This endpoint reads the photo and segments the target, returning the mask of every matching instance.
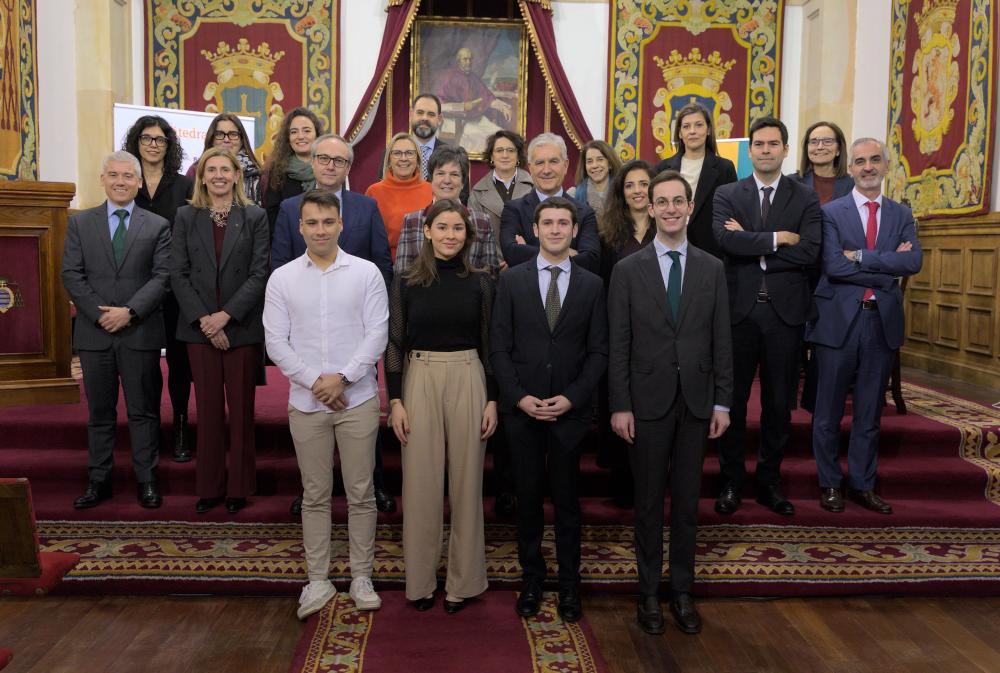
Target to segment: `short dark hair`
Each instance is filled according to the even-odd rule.
[[[514,145],[517,156],[517,166],[525,166],[527,162],[525,154],[525,141],[522,136],[514,132],[503,129],[491,135],[487,140],[484,156],[487,162],[492,166],[492,156],[496,143],[500,139],[506,139]]]
[[[534,224],[538,224],[540,220],[542,212],[547,209],[564,209],[570,212],[571,216],[571,220],[573,224],[578,224],[578,210],[576,204],[568,198],[554,196],[546,199],[540,203],[535,209],[533,217]]]
[[[301,220],[304,208],[307,203],[313,204],[321,208],[335,208],[340,215],[341,209],[341,203],[335,192],[321,189],[312,189],[304,194],[300,204],[300,218]]]
[[[687,201],[690,202],[693,197],[692,189],[690,185],[680,172],[672,169],[667,169],[657,174],[651,181],[649,185],[648,192],[649,203],[653,203],[653,198],[654,188],[659,184],[671,181],[676,181],[682,183]]]
[[[751,125],[748,135],[750,143],[752,144],[754,135],[757,131],[763,128],[778,128],[780,132],[783,145],[788,145],[788,132],[786,127],[783,122],[773,117],[767,116],[756,119]]]
[[[462,146],[437,144],[431,155],[428,159],[427,166],[428,174],[431,175],[440,167],[449,163],[457,163],[461,170],[463,178],[463,184],[467,183],[470,168],[468,154]]]
[[[415,108],[417,102],[421,99],[426,98],[430,99],[434,101],[436,105],[438,110],[438,114],[440,114],[442,109],[442,103],[440,98],[436,95],[432,93],[428,92],[423,92],[417,94],[413,99],[411,105],[411,109]]]

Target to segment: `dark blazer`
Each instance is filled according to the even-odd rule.
[[[724,254],[715,238],[712,227],[713,219],[713,199],[717,187],[737,181],[736,169],[732,162],[728,159],[706,151],[702,168],[694,195],[694,210],[689,220],[687,236],[690,243],[708,252],[721,259]],[[682,156],[680,152],[656,164],[656,173],[669,169],[680,171]]]
[[[849,174],[836,178],[834,185],[834,191],[831,200],[835,200],[850,193],[854,187],[854,180]],[[811,170],[803,176],[797,172],[786,176],[814,190],[814,174]]]
[[[690,244],[682,288],[678,324],[673,323],[655,246],[651,244],[615,264],[608,299],[610,338],[608,374],[611,412],[630,411],[640,420],[655,420],[667,415],[677,396],[681,396],[693,416],[703,419],[711,418],[714,405],[732,407],[733,380],[732,343],[726,281],[722,261]]]
[[[274,189],[267,178],[266,172],[262,177],[260,185],[262,190],[261,197],[261,206],[265,209],[269,225],[269,235],[272,237],[279,212],[280,205],[286,200],[305,192],[303,187],[305,183],[292,179],[286,175],[280,189]]]
[[[169,284],[170,225],[168,220],[135,206],[127,231],[122,266],[115,268],[106,202],[99,206],[76,213],[69,218],[63,254],[61,276],[65,287],[77,310],[73,341],[78,350],[103,350],[110,347],[114,338],[120,338],[127,347],[136,350],[160,350],[165,344],[165,333],[161,306]],[[112,336],[96,323],[102,313],[97,307],[102,306],[129,306],[136,314],[129,326]]]
[[[737,182],[719,187],[714,197],[713,231],[724,253],[732,322],[736,324],[746,318],[755,303],[764,273],[760,267],[760,257],[764,255],[767,267],[766,287],[777,315],[789,326],[801,325],[810,318],[813,308],[809,280],[809,269],[817,264],[821,241],[822,218],[818,198],[813,190],[787,177],[780,177],[773,194],[767,222],[761,222],[760,201],[755,181],[753,175]],[[792,246],[773,247],[773,234],[777,231],[791,231],[800,234],[800,241]],[[728,231],[724,225],[728,219],[734,219],[743,227],[743,231]]]
[[[173,226],[177,209],[187,204],[193,193],[193,179],[179,173],[165,173],[158,184],[156,194],[150,197],[145,181],[140,188],[135,199],[136,205],[161,217],[165,218]]]
[[[537,192],[534,188],[522,198],[513,199],[506,204],[501,214],[501,247],[504,258],[510,267],[535,258],[539,251],[538,240],[533,231],[534,213],[540,202]],[[565,198],[573,199],[577,206],[579,224],[578,235],[574,238],[571,247],[579,253],[572,258],[573,262],[596,274],[600,272],[600,243],[598,235],[596,215],[590,206],[564,193]],[[516,235],[522,235],[525,244],[516,243]]]
[[[264,338],[262,319],[265,286],[268,274],[268,256],[269,246],[267,216],[264,210],[254,205],[243,207],[233,206],[224,236],[220,262],[216,261],[212,222],[208,209],[189,206],[178,209],[171,253],[171,283],[180,308],[180,317],[177,328],[177,339],[184,342],[206,344],[210,343],[200,330],[199,318],[223,309],[232,317],[224,329],[232,347],[261,343]]]
[[[883,196],[881,208],[881,218],[875,250],[866,250],[865,226],[852,194],[826,203],[823,209],[823,275],[814,293],[819,316],[807,326],[806,339],[815,343],[835,348],[841,347],[856,316],[867,288],[874,289],[885,338],[890,348],[899,349],[904,340],[904,315],[901,290],[896,278],[917,274],[922,266],[922,252],[917,235],[913,216],[909,208]],[[863,250],[861,263],[857,264],[844,257],[843,250]],[[896,252],[896,248],[904,241],[910,242],[914,246],[909,252]]]
[[[517,403],[527,394],[543,399],[562,394],[574,405],[567,415],[591,418],[593,394],[607,366],[608,328],[603,283],[598,276],[578,266],[573,267],[569,277],[569,286],[554,329],[550,331],[539,289],[538,270],[533,257],[531,262],[520,265],[501,275],[493,311],[490,343],[493,368],[500,392],[500,409],[518,414]]]
[[[369,197],[344,189],[341,193],[342,197],[341,212],[343,228],[337,245],[347,253],[372,262],[379,268],[387,284],[391,283],[393,271],[387,235],[382,218],[375,201]],[[303,194],[282,201],[278,214],[271,246],[271,269],[275,269],[305,253],[306,245],[299,230],[300,210]]]

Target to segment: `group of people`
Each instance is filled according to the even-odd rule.
[[[140,505],[158,508],[159,348],[167,344],[168,385],[174,412],[174,461],[191,460],[186,401],[193,379],[198,413],[196,511],[241,510],[254,490],[253,397],[267,356],[289,380],[289,425],[304,490],[292,509],[301,513],[308,581],[299,598],[300,619],[320,610],[337,591],[329,580],[333,451],[338,447],[347,503],[352,597],[360,610],[381,607],[372,580],[377,512],[396,505],[380,486],[378,360],[383,360],[390,427],[402,448],[406,598],[421,612],[434,605],[447,483],[450,529],[443,608],[455,614],[487,588],[483,501],[484,457],[491,437],[499,471],[497,507],[515,511],[523,584],[515,609],[525,619],[538,613],[548,572],[542,553],[544,493],[554,504],[559,615],[568,622],[581,619],[579,457],[596,408],[602,431],[602,460],[635,509],[635,541],[639,581],[638,624],[650,634],[665,631],[658,593],[663,571],[663,502],[670,490],[669,610],[683,632],[699,633],[702,622],[692,599],[698,503],[706,442],[717,439],[723,483],[714,507],[723,515],[736,511],[744,494],[746,406],[759,368],[762,437],[756,471],[756,500],[780,515],[795,513],[781,486],[780,467],[803,367],[803,337],[811,344],[807,382],[822,507],[842,512],[845,494],[873,512],[892,512],[875,491],[880,401],[903,330],[900,278],[918,272],[922,256],[909,210],[880,194],[887,168],[884,144],[868,137],[848,143],[835,123],[814,124],[804,138],[802,170],[794,177],[780,173],[788,148],[787,129],[777,118],[758,118],[749,130],[753,175],[738,181],[732,163],[717,155],[711,113],[697,104],[681,109],[674,130],[677,153],[654,168],[639,159],[623,164],[602,140],[583,146],[574,190],[563,191],[569,165],[565,140],[548,132],[526,142],[505,129],[490,137],[486,154],[491,170],[471,187],[468,153],[437,139],[442,103],[425,93],[411,104],[411,133],[396,134],[386,148],[381,179],[362,196],[346,187],[354,149],[303,107],[288,113],[266,165],[259,166],[237,116],[222,114],[214,122],[191,179],[180,174],[177,137],[162,118],[142,117],[101,167],[107,203],[70,217],[63,263],[63,280],[77,310],[74,332],[89,406],[89,484],[75,506],[93,507],[110,496],[119,379],[125,392]],[[838,459],[839,427],[849,389],[855,398],[846,490]]]

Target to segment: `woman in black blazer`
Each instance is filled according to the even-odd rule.
[[[691,185],[694,192],[694,210],[689,220],[687,236],[690,243],[721,259],[723,254],[713,234],[713,199],[716,187],[737,181],[736,169],[731,161],[717,155],[717,147],[711,113],[703,106],[696,102],[682,107],[677,116],[677,123],[674,129],[674,144],[678,148],[676,153],[656,166],[657,173],[667,169],[677,170]]]
[[[269,258],[269,236],[266,212],[249,202],[244,193],[241,163],[229,149],[211,148],[202,155],[197,169],[195,193],[190,205],[178,210],[171,249],[171,283],[182,313],[177,328],[177,338],[187,343],[194,379],[198,417],[198,453],[196,474],[197,512],[203,513],[225,500],[229,513],[240,511],[255,488],[254,406],[256,377],[264,337],[262,313]],[[227,480],[225,422],[227,402],[229,409],[229,467]]]

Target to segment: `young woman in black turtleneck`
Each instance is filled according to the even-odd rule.
[[[406,273],[395,278],[389,296],[389,340],[384,361],[390,402],[390,424],[401,443],[403,460],[403,540],[407,596],[421,612],[433,606],[442,529],[444,476],[447,464],[451,526],[444,610],[449,613],[459,612],[468,600],[487,589],[482,492],[483,465],[486,441],[494,432],[497,424],[497,388],[489,363],[489,330],[494,292],[493,281],[488,273],[470,268],[469,251],[475,235],[466,210],[456,199],[437,200],[426,212],[423,246],[416,260]]]

